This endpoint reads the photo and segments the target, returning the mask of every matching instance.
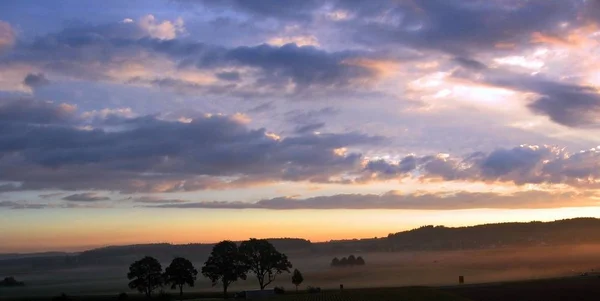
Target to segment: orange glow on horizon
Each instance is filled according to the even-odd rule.
[[[581,217],[600,217],[600,207],[573,207],[575,208],[498,210],[485,209],[453,210],[449,211],[405,210],[293,210],[289,211],[269,210],[190,210],[172,209],[160,210],[154,209],[137,211],[133,214],[126,212],[107,217],[104,212],[100,215],[75,221],[51,220],[46,223],[35,223],[16,218],[3,219],[0,224],[3,228],[10,224],[14,230],[9,233],[0,233],[0,239],[3,243],[1,252],[35,252],[53,250],[77,251],[101,246],[154,243],[172,243],[176,244],[199,243],[212,243],[224,240],[242,241],[251,237],[260,238],[274,238],[285,237],[302,238],[317,242],[345,239],[383,237],[389,234],[428,225],[463,226],[491,223],[505,222],[550,221],[559,219]]]

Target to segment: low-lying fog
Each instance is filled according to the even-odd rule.
[[[371,253],[353,254],[364,257],[366,266],[344,267],[330,267],[332,256],[297,255],[289,254],[291,262],[303,273],[305,280],[301,287],[314,286],[325,288],[337,288],[342,283],[346,288],[360,287],[423,285],[457,285],[459,275],[465,276],[465,283],[476,283],[575,275],[600,268],[600,245],[580,245],[576,246],[496,249],[492,250],[423,252]],[[0,265],[0,277],[13,276],[26,283],[26,287],[14,288],[1,288],[0,298],[6,297],[42,295],[57,295],[63,292],[71,295],[94,294],[116,294],[120,292],[130,292],[127,286],[128,281],[126,277],[128,266],[92,267],[48,270],[16,269],[8,270]],[[187,291],[199,291],[220,290],[220,287],[212,287],[207,279],[200,275],[195,288],[186,288]],[[235,283],[229,291],[258,288],[254,278],[250,275],[248,280]],[[294,289],[290,274],[283,274],[269,287],[282,286],[289,290]],[[193,262],[197,269],[201,269],[203,262]],[[339,258],[351,254],[338,254]],[[170,263],[163,261],[163,268]]]

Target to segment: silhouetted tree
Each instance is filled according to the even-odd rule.
[[[251,238],[250,240],[242,242],[240,246],[240,250],[244,255],[247,264],[250,271],[256,275],[261,290],[274,281],[277,275],[284,272],[288,272],[292,265],[285,254],[280,253],[271,243],[263,239],[257,239]]]
[[[198,272],[190,261],[184,258],[179,257],[174,259],[171,263],[165,270],[165,284],[171,284],[171,290],[179,287],[180,295],[180,299],[183,300],[183,286],[187,285],[193,288]]]
[[[129,286],[132,289],[136,289],[140,292],[145,294],[147,297],[151,297],[153,291],[162,286],[163,281],[161,264],[153,257],[146,256],[146,257],[131,264],[129,268],[129,272],[127,276],[130,281]]]
[[[340,260],[336,257],[334,258],[333,259],[331,263],[331,266],[336,267],[340,265]]]
[[[296,287],[296,291],[298,291],[298,286],[302,283],[304,279],[303,280],[303,276],[301,273],[298,269],[295,269],[292,276],[292,282]]]
[[[223,290],[224,298],[227,298],[227,290],[230,284],[240,279],[245,280],[248,269],[245,258],[240,252],[236,244],[231,241],[222,241],[214,246],[210,255],[202,269],[202,274],[211,280],[214,287],[220,280],[223,286]]]
[[[354,255],[350,255],[348,258],[347,263],[347,265],[352,266],[356,264],[356,259]]]
[[[348,259],[345,257],[344,257],[340,260],[339,265],[340,266],[347,266],[348,264]]]
[[[356,265],[365,265],[365,263],[364,259],[360,256],[359,255],[356,259]]]

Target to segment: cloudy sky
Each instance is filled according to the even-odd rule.
[[[284,2],[277,0],[118,0],[96,1],[66,0],[0,1],[0,229],[0,252],[78,249],[95,246],[162,241],[180,243],[263,237],[295,236],[316,240],[380,236],[426,224],[463,225],[504,221],[547,220],[579,216],[600,216],[600,65],[600,2],[591,0],[312,0]]]

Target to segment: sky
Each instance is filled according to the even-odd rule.
[[[106,0],[6,0],[0,2],[0,243],[0,252],[34,252],[48,250],[75,250],[108,245],[159,242],[183,243],[278,237],[299,237],[321,242],[333,239],[378,237],[424,225],[456,226],[509,221],[551,220],[576,217],[600,217],[600,2],[591,0],[312,0],[283,2],[278,0]]]

